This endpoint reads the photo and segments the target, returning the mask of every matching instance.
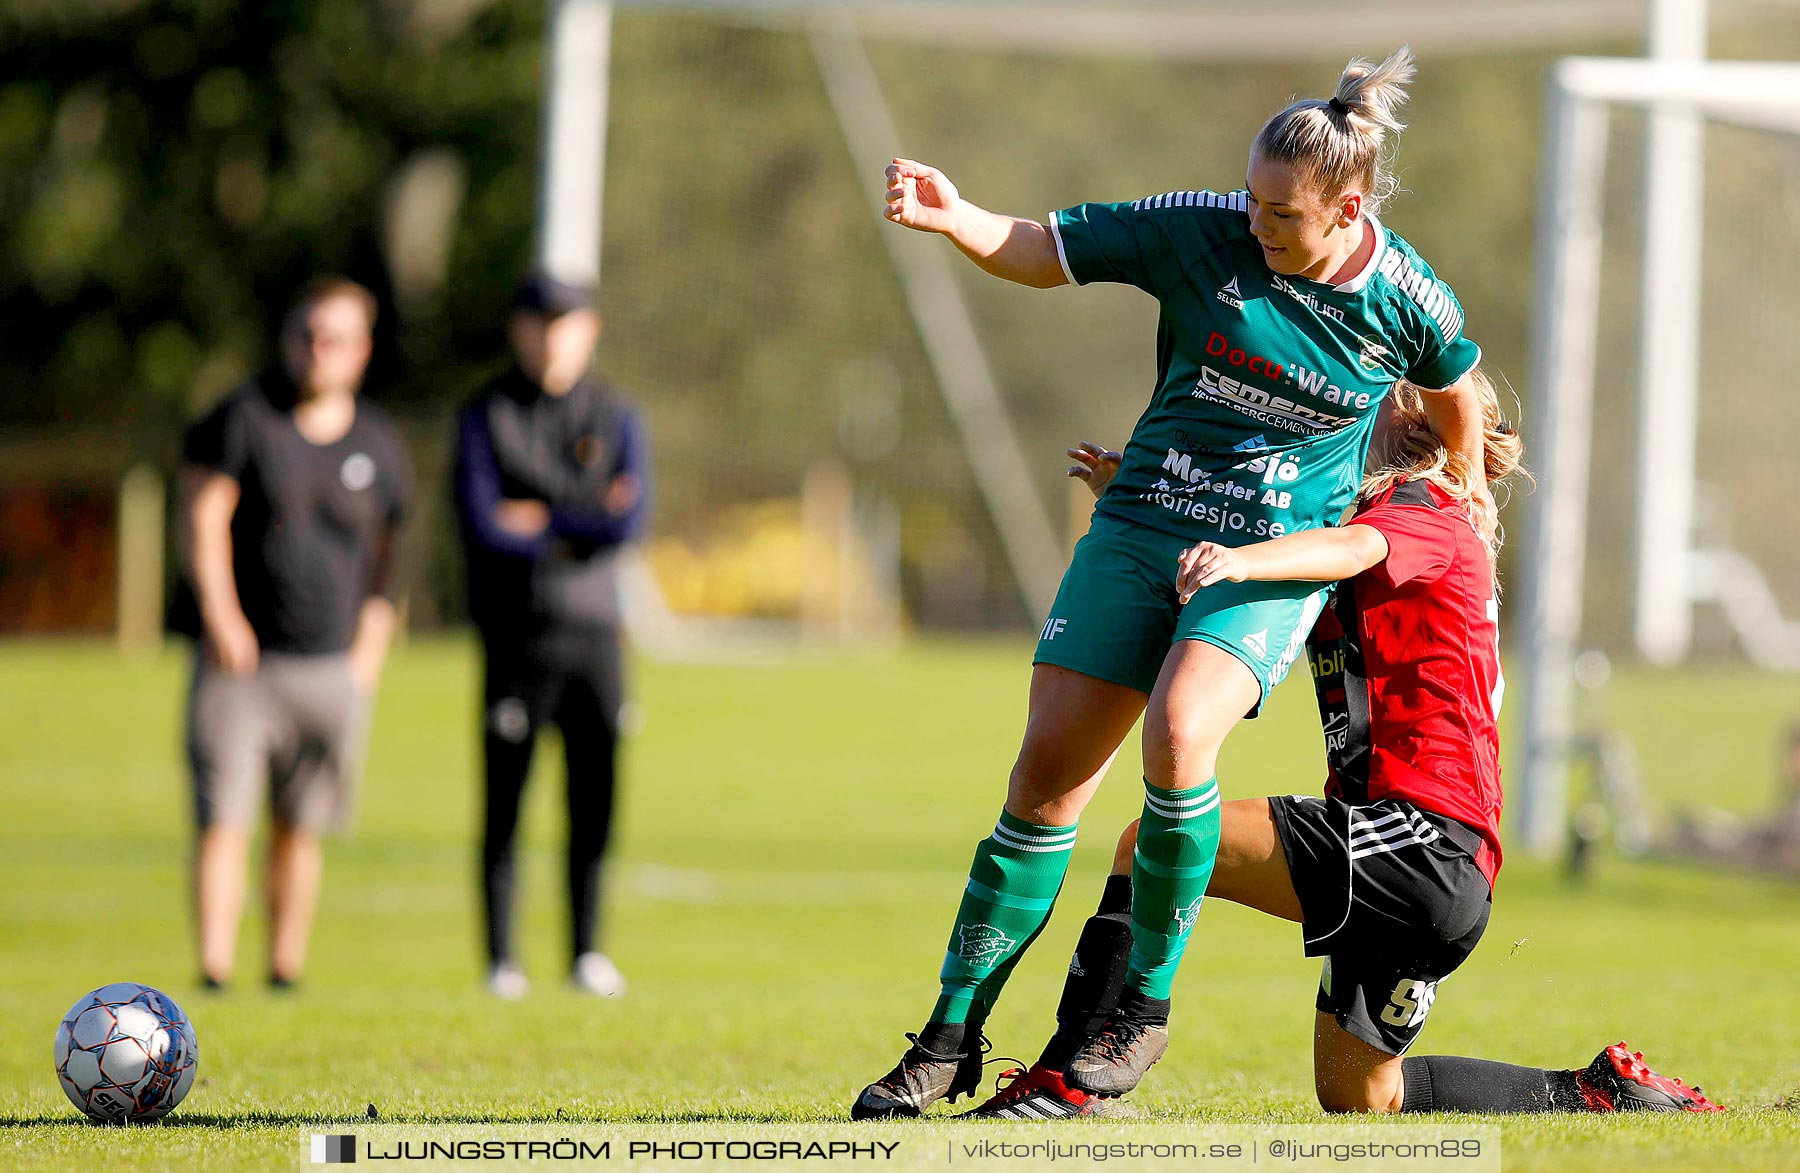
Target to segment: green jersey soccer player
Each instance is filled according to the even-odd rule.
[[[1353,60],[1329,101],[1295,101],[1267,122],[1252,145],[1245,190],[1226,194],[1186,190],[1119,204],[1081,204],[1040,223],[993,214],[966,202],[941,171],[903,159],[890,164],[887,217],[904,226],[944,234],[985,272],[1036,288],[1114,280],[1138,286],[1160,302],[1157,387],[1066,574],[1035,654],[1027,729],[997,826],[978,846],[940,974],[940,993],[926,1026],[895,1068],[858,1097],[853,1117],[915,1115],[937,1099],[973,1091],[980,1079],[981,1026],[1018,958],[1043,928],[1061,885],[1081,812],[1129,730],[1142,714],[1145,797],[1133,866],[1132,946],[1124,996],[1076,1068],[1097,1073],[1091,1092],[1126,1092],[1166,1048],[1169,987],[1211,875],[1221,827],[1215,756],[1228,730],[1257,707],[1297,654],[1322,602],[1310,584],[1242,583],[1181,605],[1175,592],[1176,554],[1200,539],[1235,545],[1336,522],[1359,485],[1372,420],[1390,386],[1403,377],[1427,389],[1431,427],[1455,456],[1480,469],[1481,413],[1467,382],[1480,351],[1463,337],[1461,308],[1415,252],[1372,215],[1393,184],[1380,155],[1414,69],[1404,49],[1377,66]]]

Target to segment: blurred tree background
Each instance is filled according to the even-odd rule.
[[[0,373],[8,389],[0,414],[8,423],[103,424],[158,457],[183,418],[268,358],[274,328],[295,286],[319,270],[339,270],[371,286],[387,308],[371,384],[398,405],[441,399],[447,375],[493,357],[502,337],[496,316],[530,240],[543,13],[539,5],[371,4],[359,0],[76,2],[11,2],[0,10]],[[442,200],[445,187],[458,207],[446,252],[395,260],[406,214]]]
[[[16,607],[3,583],[70,575],[57,553],[95,528],[93,511],[132,463],[169,471],[184,421],[271,358],[273,332],[294,287],[319,270],[339,270],[371,286],[385,306],[366,392],[406,420],[423,480],[414,572],[415,622],[457,614],[456,563],[440,489],[449,412],[503,360],[506,298],[531,252],[545,7],[531,0],[0,0],[0,524],[0,613]],[[797,501],[808,470],[830,458],[899,518],[898,573],[908,614],[922,626],[1014,626],[1029,622],[947,419],[867,203],[881,179],[854,171],[803,35],[779,12],[623,6],[614,23],[599,365],[644,402],[656,441],[661,570],[689,564],[697,583],[754,504]],[[1021,214],[1184,187],[1238,187],[1248,138],[1287,95],[1323,93],[1343,63],[1340,51],[1236,63],[958,49],[895,38],[869,44],[902,137],[894,150],[940,164],[975,201]],[[1425,52],[1399,160],[1406,192],[1384,214],[1458,291],[1490,367],[1523,389],[1542,76],[1559,52],[1636,53],[1637,29],[1537,50]],[[1065,513],[1061,449],[1082,436],[1119,444],[1144,404],[1153,372],[1154,305],[1129,289],[1029,293],[962,268],[960,273],[1039,482],[1021,487]],[[1791,56],[1800,50],[1800,17],[1768,6],[1715,32],[1717,55]],[[740,582],[727,609],[780,613],[789,601]],[[1630,211],[1608,226],[1615,270],[1632,264]],[[792,543],[742,541],[739,552],[787,551],[784,576],[804,573]],[[1620,193],[1637,181],[1627,140],[1611,172]],[[28,530],[47,570],[21,570]],[[99,601],[74,626],[106,625]],[[104,595],[105,567],[81,572]]]

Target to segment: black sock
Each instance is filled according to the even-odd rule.
[[[1129,873],[1110,875],[1107,879],[1097,914],[1103,916],[1112,915],[1129,914],[1131,905],[1131,877]]]
[[[1069,968],[1057,1014],[1058,1028],[1040,1057],[1040,1063],[1056,1071],[1065,1071],[1071,1058],[1117,1004],[1124,987],[1131,943],[1129,912],[1129,876],[1111,876],[1098,913],[1085,923]],[[1113,880],[1124,880],[1124,908],[1116,907]]]
[[[965,1041],[979,1037],[979,1027],[968,1023],[928,1022],[918,1036],[918,1045],[937,1056],[950,1057],[965,1055]]]
[[[1121,995],[1114,1014],[1116,1018],[1152,1025],[1167,1025],[1171,1002],[1166,998],[1151,998],[1134,989],[1125,989]]]
[[[1402,1111],[1449,1111],[1522,1113],[1584,1110],[1586,1104],[1575,1082],[1574,1071],[1539,1069],[1474,1058],[1441,1056],[1403,1058],[1402,1069],[1404,1092]]]

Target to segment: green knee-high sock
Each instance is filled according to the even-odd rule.
[[[978,845],[940,975],[941,991],[930,1020],[953,1024],[984,1020],[1015,962],[1046,924],[1064,877],[1077,833],[1077,826],[1049,827],[1032,824],[1003,811],[993,833]]]
[[[1179,961],[1198,913],[1213,870],[1221,832],[1220,794],[1215,778],[1188,789],[1161,790],[1146,782],[1146,793],[1132,872],[1132,939],[1127,986],[1147,998],[1167,1000]]]

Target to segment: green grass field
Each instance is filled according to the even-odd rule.
[[[383,687],[359,832],[331,849],[311,972],[297,995],[261,991],[259,917],[247,925],[237,992],[209,997],[195,989],[186,901],[187,795],[178,747],[186,668],[179,655],[128,663],[100,645],[43,643],[0,648],[0,1168],[291,1168],[308,1133],[357,1131],[372,1103],[386,1124],[487,1129],[534,1123],[534,1136],[725,1135],[733,1128],[839,1135],[853,1091],[889,1066],[930,1005],[937,963],[972,844],[990,828],[1023,719],[1027,644],[924,644],[894,658],[801,658],[770,666],[641,665],[636,686],[646,722],[631,746],[623,826],[610,882],[610,947],[633,986],[621,1002],[585,1000],[564,990],[558,763],[544,753],[528,819],[526,961],[538,990],[523,1004],[499,1004],[480,992],[475,905],[475,663],[465,642],[415,642],[398,653]],[[1509,1169],[1795,1169],[1800,1159],[1800,886],[1791,881],[1606,860],[1584,887],[1569,887],[1549,864],[1509,861],[1486,942],[1440,996],[1420,1049],[1568,1067],[1622,1036],[1735,1109],[1726,1117],[1493,1119]],[[1316,965],[1301,958],[1294,928],[1218,902],[1203,915],[1176,988],[1177,1044],[1137,1096],[1153,1120],[1066,1124],[1058,1137],[1122,1138],[1163,1129],[1317,1124],[1308,1057]],[[1754,812],[1768,802],[1776,732],[1800,700],[1791,680],[1706,674],[1619,681],[1606,697],[1612,718],[1636,730],[1656,798]],[[200,1031],[201,1079],[166,1126],[121,1131],[85,1125],[61,1095],[50,1067],[51,1031],[77,994],[122,978],[160,985],[185,1004]],[[1140,794],[1129,754],[1088,815],[1061,913],[1020,968],[990,1029],[1002,1053],[1033,1056],[1048,1026],[1073,938],[1094,899],[1116,829],[1136,811]],[[1220,775],[1229,796],[1308,790],[1318,783],[1318,734],[1304,682],[1289,682],[1264,717],[1233,736]],[[932,1120],[880,1128],[918,1161],[935,1161],[984,1126]],[[1329,1125],[1346,1138],[1417,1128],[1414,1119]]]

